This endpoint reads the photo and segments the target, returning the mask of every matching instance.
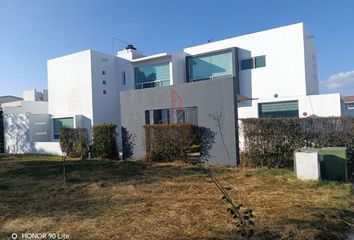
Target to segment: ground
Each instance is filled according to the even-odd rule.
[[[70,239],[196,239],[234,239],[235,233],[233,223],[226,210],[227,206],[221,199],[221,194],[211,181],[198,166],[180,163],[150,164],[140,161],[74,160],[68,161],[66,166],[67,184],[63,185],[62,164],[59,158],[46,156],[14,156],[0,155],[0,239],[10,239],[11,233],[47,233],[52,232],[70,235]],[[231,187],[230,194],[237,202],[243,202],[255,211],[255,239],[345,239],[345,234],[353,223],[354,212],[350,184],[341,184],[333,182],[299,182],[290,170],[232,168],[208,166],[225,187]]]

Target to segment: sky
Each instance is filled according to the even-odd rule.
[[[205,43],[209,40],[218,40],[304,21],[305,26],[315,37],[317,49],[318,71],[321,93],[339,92],[343,95],[354,95],[354,1],[350,0],[327,1],[323,0],[219,0],[215,1],[207,0],[0,0],[0,95],[10,95],[21,96],[23,90],[35,88],[39,90],[47,88],[47,78],[46,61],[50,59],[87,49],[91,49],[112,54],[112,37],[131,43],[146,55],[164,52],[180,52],[184,48]],[[115,41],[114,52],[123,48],[125,44]]]

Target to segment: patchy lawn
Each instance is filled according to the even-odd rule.
[[[234,227],[218,190],[197,166],[177,163],[149,165],[143,162],[119,162],[99,160],[67,161],[67,185],[63,187],[61,162],[57,159],[32,159],[27,156],[24,161],[0,161],[0,239],[9,239],[12,232],[21,233],[28,232],[32,233],[53,232],[70,235],[70,239],[218,239],[234,239]],[[210,167],[217,178],[227,187],[231,187],[230,194],[237,202],[242,201],[255,211],[255,239],[343,239],[353,221],[354,213],[350,184],[339,184],[332,182],[300,182],[295,179],[292,172],[287,170],[247,169],[236,169],[221,167]],[[1,155],[0,160],[17,158]]]

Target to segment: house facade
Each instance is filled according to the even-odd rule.
[[[80,52],[49,60],[47,65],[48,69],[48,104],[49,142],[58,142],[61,126],[90,128],[101,123],[113,123],[117,125],[120,137],[122,126],[134,133],[136,139],[142,139],[142,125],[189,121],[210,128],[212,123],[206,120],[207,116],[222,109],[225,116],[232,116],[233,127],[239,118],[286,117],[317,117],[342,116],[346,114],[343,101],[340,94],[319,94],[316,49],[313,35],[308,32],[302,23],[286,26],[186,48],[181,53],[163,53],[146,56],[130,44],[115,56],[90,50]],[[135,157],[143,157],[143,143],[139,140],[135,145]],[[222,86],[232,83],[232,88],[228,94]],[[231,145],[239,140],[231,135],[229,141]],[[224,131],[234,133],[228,125]],[[179,115],[171,114],[175,111],[179,111]],[[198,90],[205,89],[205,95]],[[222,97],[213,96],[229,94]],[[216,148],[222,147],[217,143]],[[220,152],[217,148],[214,153]],[[234,100],[229,102],[229,97]]]

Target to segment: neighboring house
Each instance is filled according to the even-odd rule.
[[[11,102],[21,101],[23,99],[18,97],[7,95],[9,96],[0,96],[0,110],[2,110],[2,104],[8,103]]]
[[[344,101],[344,109],[345,115],[347,115],[354,116],[354,96],[344,96],[343,98],[342,96],[343,103]]]
[[[4,144],[3,123],[3,109],[2,104],[9,103],[9,102],[13,102],[22,100],[22,98],[17,97],[7,95],[9,96],[0,96],[0,153],[3,153],[4,151]]]
[[[354,109],[354,96],[345,96],[344,95],[343,100],[345,104],[345,109],[352,110]]]
[[[23,91],[23,100],[2,104],[3,110],[4,137],[5,141],[4,148],[6,153],[42,153],[61,154],[61,152],[57,145],[50,143],[51,139],[51,124],[50,117],[48,113],[48,93],[46,89],[40,92],[35,89],[31,90]]]
[[[319,94],[316,50],[313,36],[307,31],[302,23],[291,25],[245,35],[186,48],[181,53],[162,53],[149,56],[145,56],[130,44],[115,56],[90,50],[80,52],[49,60],[48,65],[48,111],[50,128],[48,141],[57,142],[60,136],[61,126],[90,128],[94,125],[105,123],[115,123],[121,137],[121,127],[135,136],[134,157],[141,158],[144,153],[142,125],[178,122],[192,122],[210,130],[216,130],[209,117],[216,112],[223,112],[225,119],[226,144],[231,150],[233,159],[237,158],[235,154],[238,139],[233,129],[238,118],[263,117],[325,117],[347,115],[340,94]],[[217,137],[211,152],[216,162],[223,162],[216,156],[221,154],[223,146]]]

